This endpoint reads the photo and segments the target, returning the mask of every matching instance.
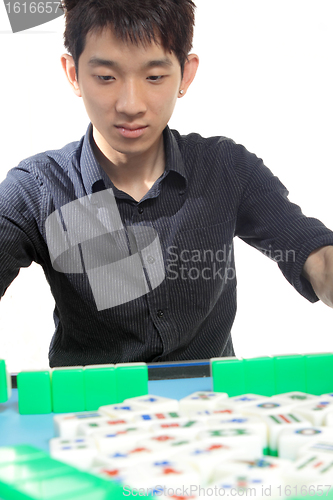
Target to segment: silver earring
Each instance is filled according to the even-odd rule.
[[[182,96],[184,94],[184,90],[179,90],[179,92]]]

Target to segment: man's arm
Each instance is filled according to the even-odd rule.
[[[304,265],[302,274],[311,284],[318,298],[323,302],[330,307],[333,307],[333,246],[326,246],[319,248],[312,252],[307,259]]]
[[[48,257],[44,249],[45,244],[39,229],[41,225],[41,216],[44,212],[44,207],[42,203],[42,188],[43,184],[30,169],[31,165],[23,161],[15,168],[9,171],[6,178],[0,184],[0,300],[1,298],[22,267],[28,267],[34,261],[40,264]]]

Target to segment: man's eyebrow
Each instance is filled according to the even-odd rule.
[[[95,57],[91,57],[88,62],[89,66],[104,66],[112,68],[118,67],[119,65],[115,61],[103,59],[104,58]]]
[[[172,61],[167,57],[166,57],[162,59],[148,61],[144,66],[146,68],[151,68],[160,66],[161,67],[169,67],[173,65]]]
[[[95,57],[90,58],[87,65],[95,67],[102,66],[110,68],[118,68],[119,64],[117,62],[97,57],[93,56]],[[166,57],[162,59],[151,60],[144,64],[142,68],[147,69],[157,67],[169,67],[173,65],[172,61],[167,57]]]

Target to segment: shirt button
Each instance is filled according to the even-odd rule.
[[[147,261],[149,264],[153,264],[155,261],[154,257],[150,255],[147,257]]]
[[[141,207],[138,208],[138,213],[141,214],[144,212],[144,209]]]
[[[157,312],[157,316],[160,318],[162,318],[164,316],[164,312],[162,310],[158,310]]]

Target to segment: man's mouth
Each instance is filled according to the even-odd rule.
[[[124,137],[129,138],[136,138],[141,136],[147,128],[147,126],[145,125],[140,125],[132,124],[130,125],[125,124],[121,125],[117,125],[116,127],[121,135]]]

